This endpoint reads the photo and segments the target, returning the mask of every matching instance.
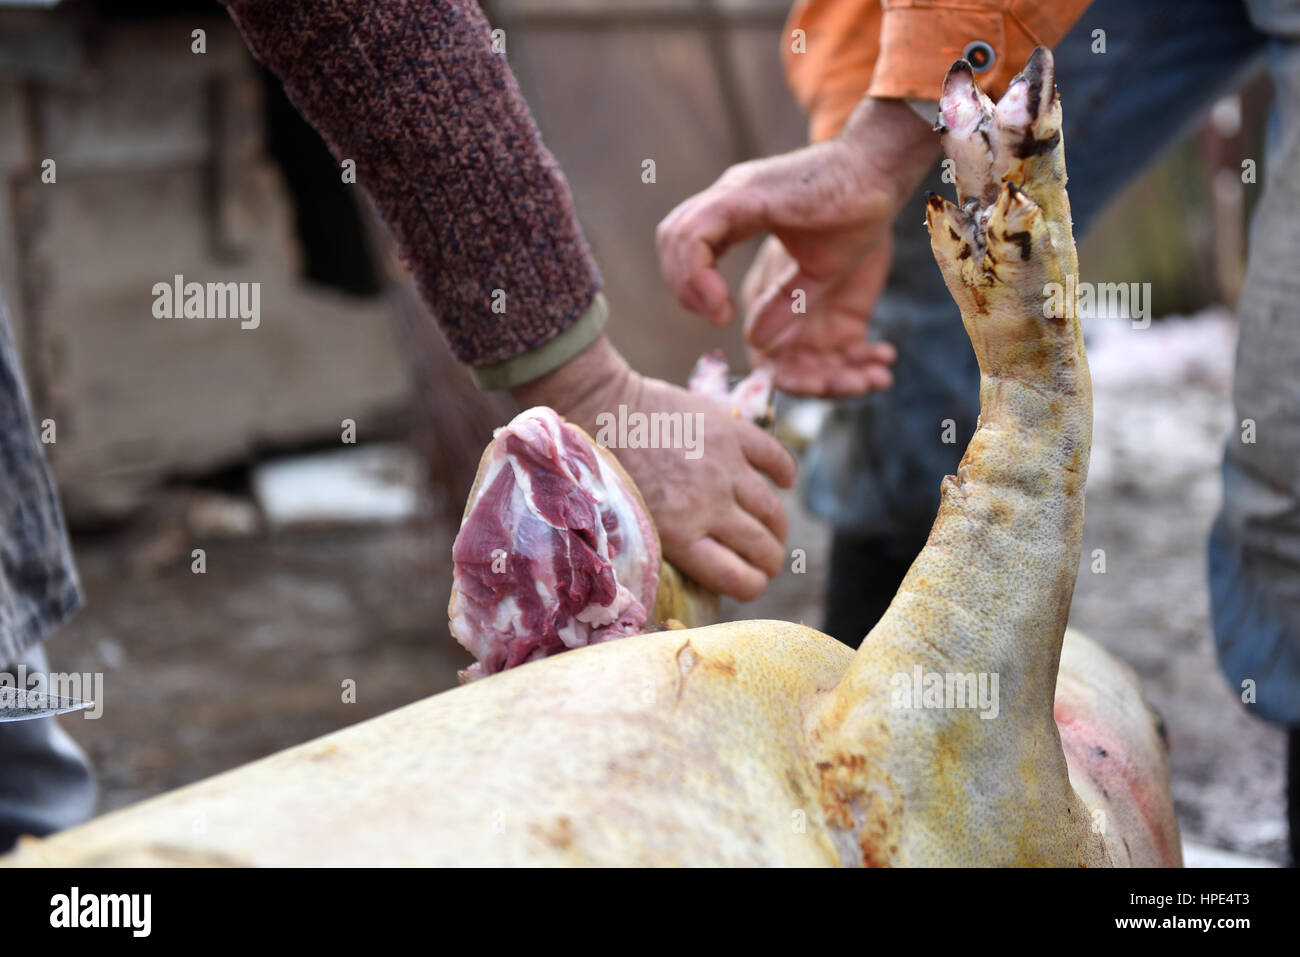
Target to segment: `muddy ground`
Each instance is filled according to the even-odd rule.
[[[192,541],[165,506],[129,530],[77,538],[77,547],[88,607],[50,646],[57,670],[105,671],[104,713],[100,721],[66,720],[65,725],[92,755],[100,776],[104,811],[177,787],[453,686],[468,658],[449,638],[446,627],[451,530],[429,518],[403,524]],[[1210,317],[1136,332],[1114,326],[1092,342],[1098,420],[1084,556],[1101,547],[1106,553],[1106,573],[1081,570],[1072,623],[1133,664],[1171,730],[1174,796],[1185,836],[1205,844],[1284,861],[1283,735],[1247,714],[1214,666],[1204,574],[1204,539],[1218,502],[1217,458],[1230,417],[1227,402],[1232,330],[1226,320]],[[826,531],[796,509],[791,541],[809,552],[808,574],[783,576],[754,607],[723,606],[728,617],[778,617],[817,623]],[[197,543],[206,550],[206,573],[192,573],[189,548]],[[355,681],[356,703],[344,703],[344,684]]]

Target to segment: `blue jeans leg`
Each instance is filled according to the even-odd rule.
[[[1245,287],[1237,310],[1239,334],[1234,381],[1234,428],[1227,441],[1223,466],[1224,498],[1208,543],[1211,607],[1220,667],[1253,713],[1267,720],[1300,727],[1300,3],[1293,0],[1258,0],[1249,6],[1257,26],[1271,35],[1267,62],[1275,90],[1274,117],[1263,167],[1263,192],[1252,221]]]

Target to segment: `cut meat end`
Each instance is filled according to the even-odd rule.
[[[581,430],[547,407],[525,410],[500,431],[485,451],[453,550],[454,578],[450,614],[452,634],[478,661],[465,677],[487,675],[564,650],[642,633],[655,602],[661,553],[652,521],[632,481],[610,455]]]
[[[469,681],[568,649],[643,633],[655,608],[660,579],[660,545],[651,518],[633,482],[609,452],[549,408],[537,407],[523,412],[497,433],[482,459],[453,550],[454,578],[449,614],[452,634],[478,661],[461,676]],[[730,389],[725,356],[717,350],[700,358],[690,380],[690,390],[711,399],[736,416],[758,421],[769,413],[773,381],[769,370],[758,369]],[[710,605],[680,581],[675,596],[691,607]]]

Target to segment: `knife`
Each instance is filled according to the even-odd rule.
[[[0,687],[0,722],[16,721],[37,719],[77,711],[92,706],[93,701],[55,695],[8,686]]]

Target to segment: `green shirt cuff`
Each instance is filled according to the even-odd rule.
[[[598,291],[586,311],[570,326],[537,348],[497,363],[471,367],[471,373],[477,386],[484,390],[508,389],[536,380],[560,367],[589,347],[602,333],[608,317],[608,306],[603,293]]]

